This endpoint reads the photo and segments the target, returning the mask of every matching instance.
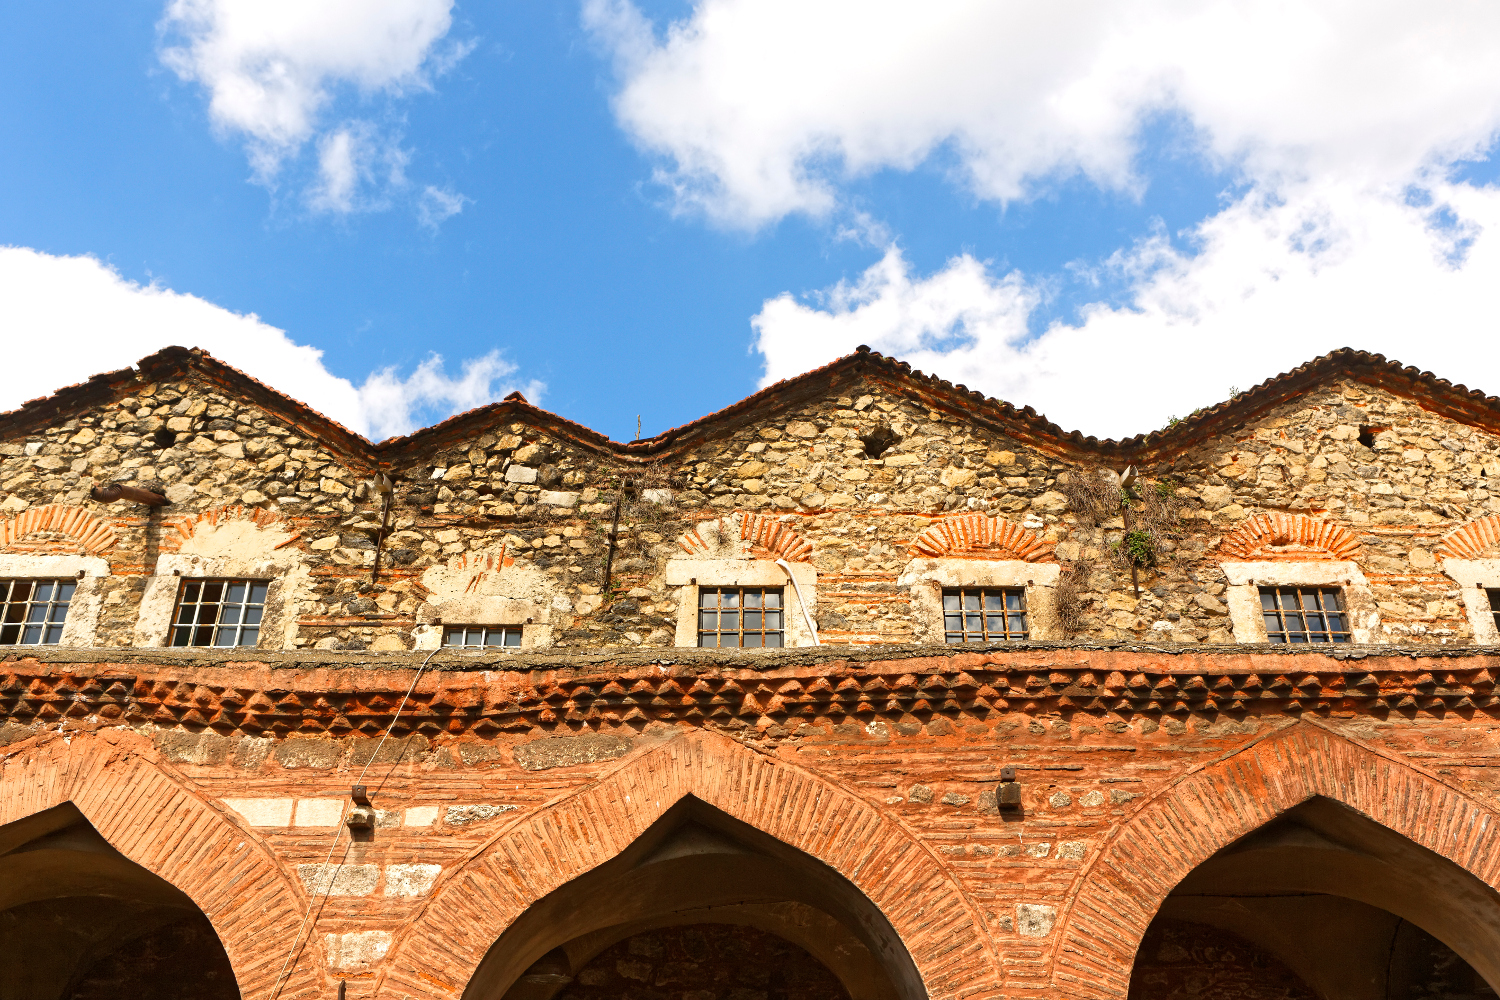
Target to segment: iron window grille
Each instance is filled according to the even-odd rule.
[[[13,579],[0,581],[0,645],[52,645],[60,642],[70,600],[76,589],[76,580]]]
[[[199,646],[230,647],[257,646],[269,581],[237,579],[184,579],[181,586],[169,642],[170,646]]]
[[[1494,588],[1487,588],[1486,593],[1490,610],[1497,630],[1500,630],[1500,589]]]
[[[443,646],[455,648],[519,648],[522,644],[522,630],[520,626],[479,626],[469,625],[445,627],[443,637]]]
[[[1337,588],[1289,586],[1262,586],[1259,591],[1266,630],[1270,643],[1347,643],[1352,641],[1341,591]]]
[[[698,609],[698,643],[699,647],[742,648],[781,648],[784,643],[784,605],[782,588],[726,587],[700,587]]]
[[[945,643],[956,644],[1027,639],[1029,635],[1024,588],[953,588],[943,590]]]

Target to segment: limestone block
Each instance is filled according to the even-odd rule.
[[[352,896],[369,896],[374,894],[380,875],[380,867],[373,864],[349,864],[345,865],[313,863],[297,865],[298,876],[309,895]]]
[[[294,804],[293,798],[227,798],[222,800],[225,806],[241,816],[246,822],[255,827],[290,827]]]
[[[344,933],[330,933],[325,935],[325,948],[328,964],[333,969],[346,970],[363,968],[378,962],[387,954],[391,941],[391,934],[386,931],[357,931]]]
[[[534,467],[512,464],[506,469],[505,480],[510,483],[531,484],[536,482],[538,470]]]
[[[414,898],[427,894],[442,870],[441,865],[421,863],[389,864],[385,870],[385,880],[384,893],[385,897]]]
[[[1050,905],[1021,903],[1016,906],[1016,929],[1019,934],[1026,937],[1039,938],[1045,937],[1052,931],[1056,918],[1056,908]]]

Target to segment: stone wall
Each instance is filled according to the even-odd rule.
[[[807,544],[799,559],[816,572],[817,628],[824,643],[862,645],[935,641],[939,626],[917,583],[924,533],[967,515],[1024,535],[1031,554],[980,548],[941,554],[955,560],[1058,564],[1047,581],[1032,580],[1038,638],[1105,641],[1226,642],[1235,638],[1224,570],[1229,542],[1262,515],[1294,516],[1349,532],[1371,642],[1466,644],[1475,640],[1457,579],[1445,572],[1444,539],[1500,512],[1488,485],[1500,469],[1490,418],[1456,416],[1402,388],[1332,369],[1294,392],[1250,394],[1136,447],[1083,441],[1025,415],[863,354],[834,376],[808,376],[656,440],[620,446],[514,399],[377,448],[197,353],[179,352],[48,408],[35,404],[0,423],[0,570],[25,575],[5,560],[64,552],[105,559],[108,570],[85,589],[98,608],[97,644],[135,644],[150,583],[179,553],[198,556],[198,565],[266,565],[288,580],[276,627],[265,630],[262,646],[394,650],[426,647],[473,595],[500,601],[532,626],[526,645],[581,649],[673,646],[690,589],[668,579],[668,561],[693,554],[689,535],[706,525],[770,524]],[[1130,513],[1155,539],[1132,578],[1115,475],[1129,463],[1141,471]],[[159,510],[91,501],[89,486],[118,480],[158,490],[172,502]],[[46,509],[96,521],[111,543],[24,525],[22,514]],[[396,479],[388,519],[367,478],[378,468]],[[1330,552],[1291,544],[1274,558],[1330,560]],[[1487,534],[1468,560],[1500,556]],[[1054,600],[1066,603],[1064,618],[1052,621]]]

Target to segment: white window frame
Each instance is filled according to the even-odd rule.
[[[817,570],[808,562],[790,562],[792,580],[776,561],[760,559],[673,559],[668,561],[665,572],[666,586],[679,588],[675,643],[677,647],[698,648],[698,608],[700,587],[777,587],[783,590],[783,647],[742,648],[735,651],[750,653],[817,645],[815,632],[809,630],[807,622],[817,620]]]
[[[265,580],[269,583],[258,642],[255,647],[178,647],[199,650],[266,649],[293,648],[297,629],[288,599],[300,581],[307,576],[307,569],[300,565],[289,567],[284,562],[268,559],[252,560],[184,554],[163,554],[158,558],[155,575],[149,578],[141,602],[134,634],[134,644],[138,647],[167,647],[182,579],[232,579]]]
[[[1490,588],[1500,589],[1500,559],[1482,559],[1472,560],[1445,558],[1442,563],[1445,573],[1457,583],[1472,631],[1474,644],[1489,646],[1500,645],[1500,631],[1496,628],[1486,592]]]
[[[98,624],[103,603],[102,582],[109,574],[109,564],[101,557],[76,555],[0,554],[0,578],[25,579],[72,580],[77,584],[69,604],[60,641],[52,646],[0,647],[4,649],[22,648],[27,649],[64,647],[85,648],[97,645]]]
[[[449,649],[453,652],[484,653],[492,651],[516,652],[551,646],[550,607],[536,602],[496,596],[469,596],[442,602],[427,602],[418,611],[419,624],[412,632],[415,650]],[[522,643],[520,647],[489,647],[483,650],[460,647],[444,647],[442,643],[444,628],[451,626],[521,627]]]
[[[1299,586],[1339,588],[1341,592],[1353,644],[1380,644],[1386,642],[1376,601],[1367,580],[1357,564],[1351,561],[1280,560],[1249,562],[1226,562],[1219,564],[1228,582],[1226,597],[1235,643],[1249,645],[1270,645],[1262,614],[1259,589],[1263,586]]]
[[[1045,641],[1061,637],[1055,610],[1055,589],[1062,572],[1058,563],[1036,563],[1019,560],[984,560],[960,558],[923,558],[910,561],[896,580],[898,587],[909,588],[913,608],[914,640],[919,643],[946,645],[942,597],[944,589],[1024,589],[1029,641]]]

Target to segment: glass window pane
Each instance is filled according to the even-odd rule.
[[[725,590],[720,593],[721,608],[737,608],[739,605],[740,593],[735,590]]]
[[[177,628],[173,630],[170,644],[175,647],[189,645],[191,634],[190,630],[182,628]]]
[[[1333,642],[1338,643],[1347,643],[1351,641],[1349,635],[1346,633],[1341,633],[1333,635]]]
[[[743,638],[743,646],[747,648],[757,648],[761,647],[762,636],[758,633],[747,633]]]
[[[758,611],[745,611],[743,615],[744,623],[744,628],[747,632],[752,631],[760,632],[762,625],[762,613]]]
[[[489,630],[483,634],[483,645],[488,646],[500,646],[503,642],[504,634],[502,630]]]
[[[1260,599],[1263,610],[1268,611],[1275,609],[1276,605],[1274,592],[1262,588],[1260,595]]]
[[[251,603],[262,604],[264,603],[268,589],[268,582],[253,582],[250,588],[250,595],[249,599]]]
[[[757,608],[761,607],[762,594],[758,590],[744,593],[744,599],[743,603],[745,608]]]
[[[1325,631],[1324,616],[1319,613],[1309,613],[1305,616],[1306,620],[1306,628],[1311,631]]]
[[[960,609],[960,600],[959,595],[955,592],[945,592],[943,596],[943,604],[944,610],[951,611]]]
[[[962,616],[957,614],[944,615],[944,626],[947,631],[956,632],[962,630]]]
[[[509,647],[520,647],[522,643],[522,630],[518,628],[516,629],[508,629],[505,633],[505,645]]]
[[[780,648],[783,644],[783,635],[779,632],[768,633],[765,637],[765,646],[772,648]]]
[[[1295,591],[1285,590],[1279,592],[1281,605],[1282,609],[1293,611],[1299,610],[1296,593]]]
[[[739,629],[739,612],[727,611],[720,612],[720,620],[719,629],[723,632],[737,632]]]
[[[978,633],[982,632],[982,616],[978,614],[967,614],[965,617],[965,629],[968,631]]]
[[[258,645],[258,628],[245,628],[241,630],[238,644],[243,647],[247,646],[252,647]]]
[[[23,629],[22,644],[38,644],[42,633],[42,626],[38,625],[28,625]]]
[[[783,627],[783,622],[782,613],[778,611],[769,611],[764,613],[765,625],[766,630],[781,630]]]
[[[963,596],[963,605],[965,610],[980,610],[980,594],[966,592]]]
[[[56,644],[60,642],[62,631],[62,625],[51,625],[46,628],[43,640],[44,644]]]
[[[715,629],[717,620],[717,613],[714,611],[699,611],[699,629],[711,630]]]
[[[1277,633],[1273,633],[1269,635],[1269,642],[1277,644],[1283,644],[1287,642],[1287,639],[1285,635]]]
[[[217,630],[214,645],[218,647],[228,647],[236,645],[237,629],[231,628],[225,628]]]
[[[1009,629],[1012,633],[1021,633],[1025,631],[1024,615],[1008,615]]]
[[[241,606],[235,605],[223,607],[220,619],[221,624],[234,625],[239,624],[240,615],[242,610]]]
[[[237,581],[229,584],[227,588],[227,596],[225,599],[229,602],[238,604],[243,603],[247,584]]]
[[[720,633],[720,647],[740,647],[740,637],[738,634]]]
[[[32,599],[36,601],[51,601],[54,585],[50,580],[45,582],[39,582],[35,584],[35,592]]]
[[[251,625],[257,625],[261,622],[263,611],[262,607],[250,606],[245,609],[244,623]]]
[[[989,633],[994,634],[999,634],[1004,632],[1004,615],[994,614],[986,616],[986,627]]]
[[[1308,637],[1310,642],[1315,643],[1326,643],[1328,639],[1327,635],[1322,632],[1311,632]]]
[[[47,612],[47,604],[33,604],[29,606],[26,620],[29,622],[40,622],[45,620]]]
[[[1307,642],[1306,634],[1302,632],[1289,632],[1289,641],[1294,644],[1302,644]]]
[[[1266,629],[1268,633],[1279,631],[1281,626],[1279,617],[1274,613],[1266,613],[1263,616]]]
[[[764,596],[764,606],[767,608],[782,608],[782,594],[780,590],[766,592]]]

